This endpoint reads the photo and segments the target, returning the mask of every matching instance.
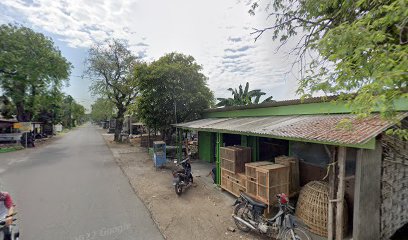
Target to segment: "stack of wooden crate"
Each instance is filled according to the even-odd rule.
[[[257,198],[257,168],[261,166],[273,164],[271,162],[263,161],[262,162],[258,162],[246,163],[245,166],[245,172],[247,180],[246,183],[246,193],[247,193],[252,196],[252,197]]]
[[[262,202],[268,205],[274,205],[276,201],[276,195],[280,193],[289,193],[289,167],[284,165],[278,164],[274,164],[270,162],[255,162],[245,164],[247,181],[246,189],[248,194]]]
[[[246,175],[244,174],[245,170],[245,163],[251,162],[251,148],[238,146],[229,147],[221,147],[220,150],[221,172],[221,186],[222,188],[236,196],[240,196],[240,192],[246,192]]]
[[[289,167],[290,182],[289,193],[290,196],[296,195],[299,192],[300,188],[299,169],[299,161],[297,158],[293,157],[284,156],[280,156],[275,158],[275,163],[281,164]]]

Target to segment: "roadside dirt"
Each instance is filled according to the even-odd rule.
[[[130,184],[149,210],[153,219],[166,239],[201,239],[205,240],[222,239],[268,239],[256,233],[244,233],[237,229],[231,217],[233,198],[217,189],[215,185],[211,185],[204,173],[200,172],[201,175],[197,175],[194,171],[194,162],[192,165],[194,180],[195,184],[180,196],[177,196],[172,185],[172,176],[170,167],[157,170],[153,167],[153,162],[146,149],[139,147],[136,143],[130,144],[118,144],[113,141],[113,136],[101,130],[101,132],[112,152],[118,164],[129,180]],[[235,232],[228,231],[228,227],[233,227]]]

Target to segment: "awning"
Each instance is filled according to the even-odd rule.
[[[185,123],[175,124],[176,128],[189,129],[200,131],[216,132],[249,135],[307,142],[320,143],[324,144],[374,149],[375,145],[375,137],[382,132],[393,125],[393,123],[382,119],[379,114],[374,114],[368,118],[360,119],[355,115],[349,114],[334,114],[330,115],[303,115],[281,116],[255,117],[225,118],[213,118],[203,119]],[[398,117],[401,119],[407,116],[407,113],[400,113]]]
[[[0,122],[5,123],[16,123],[19,122],[15,119],[6,119],[0,118]]]

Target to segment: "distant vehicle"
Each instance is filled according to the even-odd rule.
[[[182,191],[187,188],[193,184],[193,177],[191,171],[191,167],[190,160],[191,159],[187,158],[185,159],[179,163],[178,164],[176,159],[174,162],[175,164],[176,162],[176,166],[180,166],[181,165],[183,169],[181,170],[177,170],[173,171],[173,178],[174,176],[173,183],[174,188],[175,186],[175,191],[177,195],[181,195]]]
[[[292,214],[294,208],[290,206],[288,197],[283,193],[277,195],[279,206],[279,212],[273,217],[269,219],[264,217],[263,215],[267,205],[261,202],[256,201],[246,194],[242,192],[240,196],[236,201],[234,205],[235,206],[233,218],[237,227],[242,231],[247,232],[251,230],[255,230],[262,234],[265,234],[275,239],[294,240],[309,240],[311,239],[302,227],[298,226]]]

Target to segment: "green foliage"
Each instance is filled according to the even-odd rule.
[[[356,1],[340,0],[276,0],[267,2],[266,8],[274,22],[273,26],[263,29],[255,29],[254,33],[256,38],[260,37],[265,31],[271,30],[273,34],[273,39],[280,41],[282,45],[287,43],[288,39],[301,39],[291,52],[297,56],[297,62],[301,63],[301,69],[307,69],[301,80],[297,93],[306,96],[319,92],[331,95],[340,95],[340,101],[345,101],[354,113],[365,116],[378,109],[384,118],[392,119],[395,115],[394,99],[401,99],[408,100],[407,90],[408,76],[407,72],[408,60],[408,44],[402,39],[406,39],[407,28],[408,4],[407,0],[360,0]],[[306,54],[309,50],[320,53],[318,57],[311,59],[306,58]],[[249,12],[255,14],[262,1],[256,1]],[[305,60],[311,60],[305,65]]]
[[[32,120],[36,121],[55,124],[61,123],[63,120],[63,107],[64,94],[57,89],[52,89],[44,92],[44,93],[37,97],[36,101],[37,103],[37,107],[34,115]]]
[[[230,91],[233,96],[233,98],[217,98],[218,102],[219,101],[216,105],[218,107],[234,106],[247,105],[254,104],[258,104],[261,97],[262,96],[267,94],[258,89],[253,90],[249,91],[249,83],[247,82],[245,86],[245,87],[244,91],[241,84],[238,89],[239,90],[230,88],[227,90]],[[271,96],[267,98],[262,102],[273,102],[272,98],[274,98]]]
[[[12,118],[15,113],[15,108],[13,104],[9,98],[7,96],[3,95],[4,96],[0,96],[0,115],[5,118],[7,119]]]
[[[98,98],[91,107],[91,116],[92,120],[97,122],[104,121],[108,120],[113,117],[114,113],[114,109],[115,107],[113,103],[110,100],[102,98]]]
[[[93,80],[90,89],[93,94],[107,99],[115,105],[117,111],[115,116],[116,122],[115,137],[115,141],[120,141],[120,134],[122,130],[124,118],[124,115],[128,108],[134,101],[139,92],[138,90],[137,79],[134,78],[133,71],[134,68],[138,63],[135,56],[130,51],[126,42],[116,39],[112,39],[104,42],[96,44],[89,49],[88,57],[86,61],[87,68],[83,75]]]
[[[62,107],[63,110],[61,114],[62,124],[64,127],[71,128],[83,123],[86,121],[85,107],[84,107],[76,102],[70,95],[66,95],[68,96],[63,96]]]
[[[213,94],[206,84],[207,79],[205,75],[201,73],[202,67],[196,63],[192,56],[188,56],[178,53],[171,53],[164,56],[150,64],[143,64],[136,67],[134,74],[139,81],[141,95],[137,103],[137,108],[139,115],[146,125],[154,129],[159,129],[164,134],[170,134],[171,130],[171,124],[182,122],[199,118],[202,111],[210,106],[213,102]]]
[[[71,69],[71,64],[62,56],[60,51],[55,47],[53,41],[42,34],[25,27],[12,25],[0,25],[0,87],[3,91],[5,96],[11,99],[16,111],[18,121],[31,121],[36,113],[38,106],[38,98],[51,88],[60,89],[64,83],[68,83],[68,79]]]

